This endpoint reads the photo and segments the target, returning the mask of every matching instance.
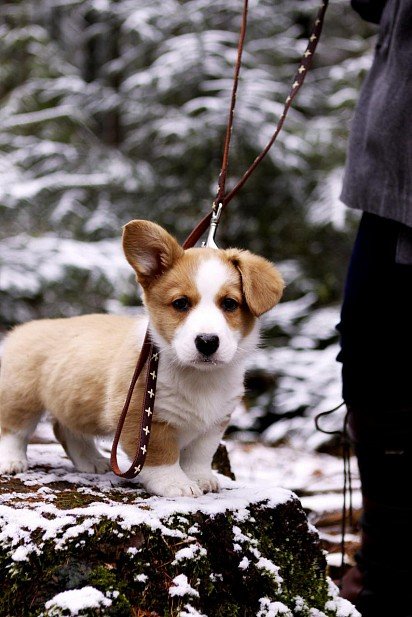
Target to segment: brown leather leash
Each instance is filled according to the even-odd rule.
[[[122,411],[120,416],[111,451],[111,466],[114,473],[121,477],[130,479],[136,477],[142,469],[146,458],[152,423],[158,370],[159,350],[151,341],[149,331],[147,331]],[[302,57],[287,98],[284,105],[283,111],[270,140],[229,193],[225,195],[225,190],[229,159],[230,142],[231,138],[242,54],[247,25],[248,0],[244,0],[242,19],[233,83],[231,101],[224,145],[221,170],[219,175],[218,188],[217,194],[213,202],[212,209],[197,225],[182,244],[184,249],[192,248],[213,222],[212,234],[210,238],[213,246],[213,237],[222,211],[244,185],[250,176],[271,148],[283,126],[285,119],[295,97],[303,84],[307,73],[310,68],[321,33],[325,15],[329,0],[324,0],[319,10],[305,51]],[[117,449],[136,383],[146,364],[147,368],[145,386],[136,452],[131,466],[124,472],[120,470],[117,459]]]
[[[122,412],[120,417],[118,423],[112,446],[110,463],[113,471],[118,476],[129,479],[136,477],[142,470],[146,457],[150,436],[155,399],[159,357],[159,351],[155,345],[151,342],[149,331],[147,331],[134,373],[129,388]],[[138,444],[134,458],[129,468],[124,472],[121,471],[117,460],[117,451],[118,445],[132,397],[136,383],[149,357],[150,357],[149,364],[147,369],[140,424],[138,434]]]

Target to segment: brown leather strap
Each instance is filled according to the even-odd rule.
[[[156,385],[158,372],[159,352],[155,345],[151,342],[149,333],[147,330],[142,348],[119,420],[113,442],[110,461],[113,472],[117,475],[124,478],[133,478],[140,473],[146,458],[151,429],[156,389]],[[117,459],[117,451],[120,438],[137,380],[148,360],[149,359],[146,377],[141,418],[139,428],[137,432],[137,445],[136,452],[131,465],[126,471],[122,472],[119,467]]]
[[[285,102],[283,112],[276,126],[274,133],[262,152],[258,155],[239,181],[235,186],[220,202],[224,208],[233,198],[246,182],[250,176],[266,155],[274,143],[283,126],[285,119],[294,99],[304,82],[307,73],[311,66],[314,54],[320,37],[329,0],[323,0],[322,4],[319,10],[309,39],[308,44],[296,73],[288,96]]]
[[[126,478],[134,478],[141,470],[145,460],[149,439],[156,387],[157,367],[159,352],[150,341],[149,333],[147,332],[119,421],[112,447],[111,458],[111,466],[116,475]],[[292,103],[303,83],[307,72],[310,68],[322,29],[325,14],[329,0],[324,0],[318,14],[305,52],[302,58],[284,107],[283,112],[276,126],[274,133],[266,146],[243,175],[241,179],[229,193],[225,196],[225,187],[228,167],[230,143],[242,53],[247,24],[248,0],[244,0],[242,22],[238,46],[237,60],[235,67],[231,101],[223,153],[222,165],[219,178],[217,195],[213,203],[214,210],[221,202],[223,210],[245,183],[272,146],[283,126],[287,114]],[[132,465],[126,472],[121,472],[117,462],[117,450],[120,437],[136,383],[149,356],[149,365],[147,369],[145,392],[136,452]],[[192,248],[209,227],[213,212],[212,210],[202,219],[188,236],[183,244],[184,249]],[[153,373],[156,377],[152,378]]]
[[[243,49],[247,26],[248,0],[244,0],[241,27],[237,52],[237,59],[235,65],[232,90],[231,100],[224,144],[221,169],[218,181],[218,189],[216,197],[214,201],[214,208],[217,208],[218,204],[222,202],[225,194],[225,189],[229,158],[229,153],[236,101],[237,90]]]
[[[329,0],[323,0],[322,5],[319,10],[307,46],[293,80],[292,86],[286,99],[283,110],[272,136],[265,147],[245,172],[239,181],[228,194],[224,196],[225,183],[227,174],[230,137],[232,129],[234,109],[236,101],[237,82],[239,74],[247,15],[247,0],[244,0],[242,27],[239,43],[230,111],[223,155],[222,167],[219,177],[219,189],[213,205],[215,207],[221,202],[223,210],[246,182],[273,145],[282,128],[289,110],[294,99],[305,81],[306,74],[310,68],[322,30],[325,15]],[[212,215],[210,211],[197,225],[186,239],[183,245],[185,249],[195,245],[209,226]]]

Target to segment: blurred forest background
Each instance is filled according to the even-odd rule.
[[[0,5],[0,323],[4,328],[32,318],[65,316],[95,311],[128,311],[140,303],[133,275],[120,250],[121,226],[133,218],[148,218],[161,224],[183,241],[195,222],[209,210],[216,191],[242,7],[240,0],[19,0]],[[363,75],[372,61],[373,31],[351,10],[349,0],[332,0],[314,65],[271,153],[224,214],[218,238],[220,246],[241,246],[263,254],[277,263],[288,285],[283,303],[264,318],[265,346],[253,358],[248,375],[249,413],[236,412],[232,429],[247,439],[259,432],[270,443],[286,437],[320,448],[323,441],[303,419],[340,401],[340,390],[335,327],[356,217],[338,202],[349,123]],[[316,0],[252,0],[232,143],[228,187],[234,184],[269,139],[282,108],[319,4]]]

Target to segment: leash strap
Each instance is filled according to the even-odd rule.
[[[155,398],[159,358],[159,351],[155,345],[151,342],[149,333],[147,330],[142,348],[129,388],[128,392],[119,420],[112,446],[110,463],[113,471],[117,476],[128,479],[136,477],[142,469],[145,462],[151,430]],[[118,445],[132,397],[137,380],[147,362],[148,361],[145,384],[141,417],[138,433],[137,448],[133,461],[129,468],[124,472],[120,470],[117,459],[117,453]]]
[[[320,419],[332,414],[346,404],[343,400],[339,405],[327,411],[320,413],[315,416],[315,425],[317,430],[328,435],[334,435],[339,436],[342,447],[343,465],[343,496],[341,526],[341,553],[340,576],[340,580],[342,580],[345,570],[346,539],[347,523],[352,529],[353,525],[353,506],[352,499],[353,495],[352,484],[351,459],[351,442],[348,430],[349,416],[349,409],[345,413],[342,430],[328,430],[320,427]]]
[[[216,197],[213,204],[213,208],[215,211],[224,198],[227,173],[228,169],[230,143],[231,139],[238,84],[242,56],[247,26],[248,4],[248,0],[244,0],[241,27],[237,52],[237,57],[235,65],[233,80],[231,100],[224,144],[221,169],[218,181],[218,189]]]
[[[247,0],[245,0],[244,5],[242,28],[239,43],[230,111],[223,155],[222,167],[219,177],[219,186],[217,195],[213,204],[213,209],[197,225],[186,239],[183,248],[188,248],[194,245],[204,233],[210,224],[213,213],[216,209],[217,205],[222,204],[223,210],[240,190],[268,152],[276,140],[282,128],[293,101],[303,84],[307,73],[312,65],[313,57],[317,47],[322,30],[326,11],[330,0],[324,0],[318,12],[308,43],[297,70],[289,93],[285,101],[284,108],[271,139],[249,167],[235,186],[226,196],[224,194],[228,165],[228,156],[236,99],[237,85],[240,67],[247,16]]]
[[[150,341],[150,336],[147,332],[120,417],[113,442],[111,454],[111,464],[113,472],[118,476],[129,479],[137,476],[143,467],[145,461],[149,440],[155,397],[159,351]],[[186,249],[193,247],[210,225],[212,217],[217,211],[220,204],[222,211],[242,187],[273,145],[283,125],[293,101],[301,87],[312,62],[322,29],[325,15],[329,0],[323,0],[320,8],[306,49],[296,73],[281,116],[276,126],[274,133],[266,146],[253,162],[233,189],[225,196],[225,190],[229,159],[229,154],[241,61],[247,24],[248,0],[244,0],[242,20],[233,83],[230,107],[223,152],[222,164],[219,177],[217,194],[211,211],[199,222],[186,239],[182,246]],[[129,469],[125,472],[121,472],[117,460],[117,449],[136,383],[148,359],[148,364],[142,410],[138,443],[135,456]]]

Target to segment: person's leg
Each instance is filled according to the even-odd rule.
[[[338,357],[342,364],[343,396],[349,410],[349,423],[359,465],[364,505],[362,524],[363,537],[362,546],[357,558],[362,575],[362,592],[356,597],[359,590],[353,579],[354,572],[349,573],[341,593],[356,603],[364,617],[376,617],[392,614],[396,617],[412,616],[412,605],[406,583],[412,575],[412,492],[409,487],[412,464],[412,372],[411,368],[412,332],[412,266],[395,263],[396,248],[401,226],[397,223],[369,214],[363,214],[349,269],[339,329],[341,336],[341,351]]]

